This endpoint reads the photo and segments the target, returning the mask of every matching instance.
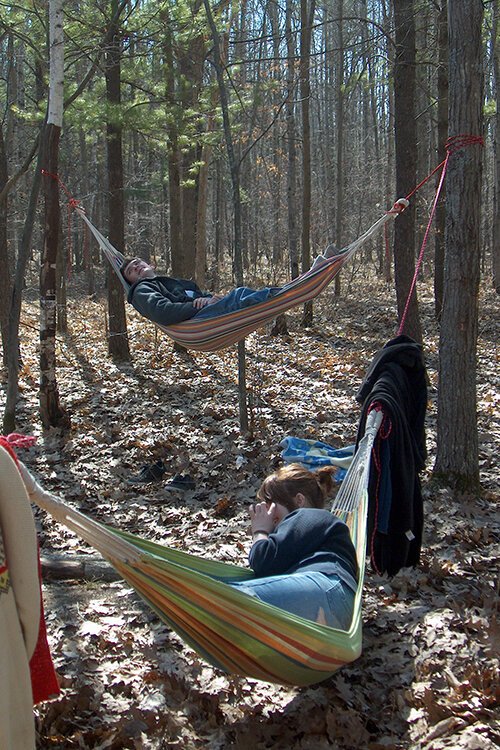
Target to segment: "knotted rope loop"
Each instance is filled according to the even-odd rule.
[[[36,442],[37,438],[33,436],[29,436],[16,433],[11,433],[6,436],[0,436],[13,447],[25,448],[30,447]]]
[[[446,142],[446,151],[450,155],[471,145],[477,145],[484,146],[484,138],[480,136],[468,134],[458,134],[460,135],[450,136]]]
[[[398,330],[398,335],[402,334],[405,325],[410,303],[423,260],[425,249],[427,244],[431,226],[444,181],[450,157],[458,151],[472,145],[484,145],[484,140],[481,136],[477,136],[468,134],[460,134],[458,135],[449,137],[446,143],[446,149],[447,153],[446,158],[406,197],[408,198],[412,195],[442,167],[442,171],[432,206],[429,219],[422,243],[421,249],[418,257],[412,282],[406,302],[405,307]]]

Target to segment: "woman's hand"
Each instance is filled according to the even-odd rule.
[[[252,535],[254,536],[262,534],[263,538],[272,532],[276,523],[275,519],[276,507],[274,503],[268,504],[264,502],[260,502],[253,505],[251,505],[249,511],[251,522]]]

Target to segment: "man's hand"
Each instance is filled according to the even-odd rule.
[[[213,296],[209,298],[207,304],[210,305],[214,304],[222,299],[222,296],[220,295],[213,295]]]
[[[211,303],[209,302],[214,298],[210,297],[211,298],[205,297],[200,297],[193,299],[193,303],[192,301],[193,306],[197,309],[201,309]]]

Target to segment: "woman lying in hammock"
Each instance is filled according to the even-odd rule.
[[[257,494],[259,502],[250,507],[251,529],[253,542],[249,555],[249,563],[256,576],[253,580],[229,584],[237,589],[284,610],[321,624],[346,630],[350,627],[358,578],[358,570],[355,551],[347,526],[324,507],[326,499],[332,490],[335,467],[323,467],[314,473],[297,464],[290,464],[265,479]]]
[[[120,270],[124,278],[130,285],[127,295],[127,300],[139,313],[153,322],[165,326],[173,325],[192,318],[201,319],[211,318],[248,307],[267,300],[281,290],[281,287],[268,287],[258,290],[247,287],[238,287],[222,297],[204,292],[192,281],[157,275],[155,267],[138,257],[124,260]],[[335,252],[333,246],[329,246],[326,251],[315,259],[312,268],[317,268],[329,257],[333,256]]]

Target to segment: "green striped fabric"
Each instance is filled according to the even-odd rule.
[[[361,601],[365,565],[367,490],[372,445],[381,420],[381,413],[369,418],[364,438],[360,443],[335,502],[334,512],[347,523],[356,549],[360,573],[351,626],[346,632],[306,620],[272,606],[235,589],[224,581],[250,578],[253,574],[246,568],[206,559],[161,545],[99,523],[66,505],[59,499],[43,490],[25,468],[21,468],[31,500],[49,512],[54,518],[67,526],[100,552],[151,607],[165,623],[211,664],[228,673],[242,675],[269,682],[303,686],[314,684],[331,676],[339,667],[356,659],[361,654],[362,642]]]

